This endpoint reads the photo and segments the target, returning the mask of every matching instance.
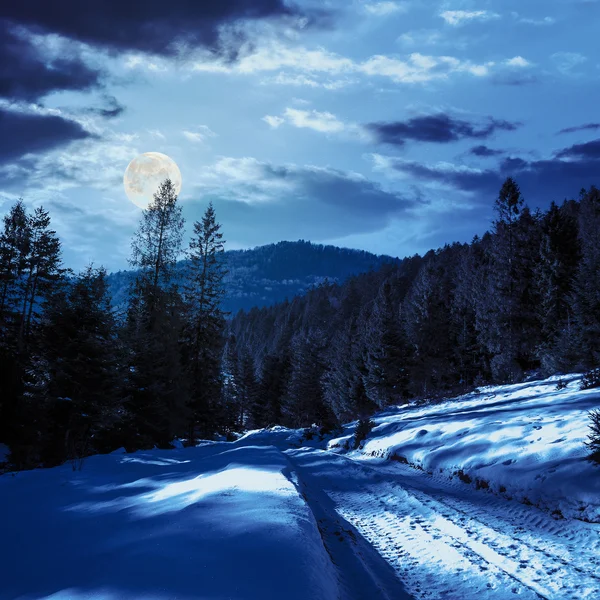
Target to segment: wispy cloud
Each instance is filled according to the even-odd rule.
[[[575,126],[562,129],[557,133],[562,134],[574,133],[582,131],[594,131],[600,129],[600,123],[589,123],[578,126]]]
[[[262,118],[263,122],[264,120],[271,128],[275,129],[282,125],[284,122],[285,124],[285,119],[282,118],[278,116],[268,115],[267,115]]]
[[[210,138],[214,138],[217,134],[208,127],[209,126],[201,125],[189,130],[183,130],[182,135],[189,141],[195,143],[204,143]]]
[[[372,2],[364,5],[363,8],[369,14],[377,16],[387,16],[392,14],[408,12],[409,6],[408,2],[381,1],[379,2]]]
[[[374,55],[362,61],[357,61],[328,51],[322,48],[312,49],[301,47],[289,47],[279,43],[272,43],[241,58],[237,63],[225,62],[204,56],[195,60],[190,68],[199,72],[215,72],[252,75],[278,71],[277,75],[266,81],[273,83],[301,86],[335,89],[354,82],[354,78],[360,75],[372,77],[385,77],[396,83],[413,84],[445,79],[454,74],[466,74],[477,77],[487,76],[497,63],[490,61],[480,63],[447,55],[438,56],[413,53],[404,56],[390,55]]]
[[[285,115],[289,123],[298,128],[305,128],[312,129],[319,132],[326,133],[335,133],[343,131],[345,127],[344,123],[331,113],[327,112],[321,112],[314,110],[308,111],[290,108],[286,108]]]
[[[576,69],[587,61],[587,57],[577,52],[556,52],[551,57],[555,63],[557,70],[564,75],[572,75],[576,74]]]
[[[542,17],[525,17],[521,16],[518,12],[512,12],[512,17],[519,23],[530,25],[539,26],[545,26],[552,25],[556,23],[556,19],[552,17],[548,16]]]
[[[450,25],[455,26],[459,26],[472,21],[487,21],[501,18],[499,14],[483,10],[472,11],[460,10],[448,10],[440,13],[441,18]]]

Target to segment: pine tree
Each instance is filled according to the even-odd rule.
[[[187,346],[187,365],[190,376],[191,385],[189,437],[191,443],[195,438],[196,430],[205,435],[210,436],[216,431],[221,409],[219,405],[223,383],[221,361],[224,342],[225,314],[221,306],[225,291],[223,281],[227,271],[224,264],[224,242],[212,203],[210,203],[201,221],[195,222],[193,236],[189,244],[188,257],[190,262],[188,279],[185,290],[185,298],[188,309]]]
[[[258,398],[258,384],[256,373],[255,361],[247,348],[244,348],[241,353],[238,368],[237,382],[238,392],[238,419],[241,429],[248,428],[259,428],[264,426],[263,407]]]
[[[266,427],[283,424],[283,410],[282,403],[286,388],[290,369],[290,362],[289,355],[282,349],[281,354],[268,354],[264,359],[260,376],[257,386],[256,398],[254,403],[256,413],[254,417],[259,427]]]
[[[579,226],[579,239],[581,251],[581,257],[574,282],[574,288],[572,302],[577,329],[577,344],[579,349],[581,361],[579,366],[586,368],[600,366],[600,190],[593,187],[588,191],[582,191],[580,203]]]
[[[30,220],[27,214],[23,201],[21,199],[11,207],[9,212],[3,219],[4,228],[0,236],[0,333],[5,344],[7,340],[8,331],[11,315],[15,308],[16,298],[16,288],[25,271],[27,257],[29,252],[31,233]]]
[[[94,269],[90,266],[51,299],[44,310],[39,336],[38,353],[33,363],[32,374],[27,396],[32,411],[39,411],[45,414],[46,427],[42,437],[40,451],[43,464],[50,467],[66,460],[78,461],[99,448],[97,440],[119,421],[122,413],[120,391],[121,365],[116,323],[111,310],[105,269]]]
[[[0,439],[8,441],[15,417],[15,411],[22,392],[22,383],[24,357],[18,355],[17,347],[21,301],[19,297],[20,283],[24,275],[29,252],[31,232],[30,221],[23,202],[19,200],[11,208],[3,220],[4,229],[0,234]]]
[[[168,179],[161,184],[150,205],[143,212],[140,224],[132,243],[131,265],[139,270],[130,294],[125,332],[130,366],[127,382],[129,394],[128,405],[131,429],[134,436],[130,441],[131,447],[150,447],[155,444],[166,448],[174,435],[183,433],[187,384],[182,364],[181,350],[183,323],[183,302],[173,281],[174,268],[180,255],[184,222],[172,182]]]
[[[492,267],[490,280],[491,308],[494,314],[494,331],[496,338],[496,346],[491,365],[495,379],[500,382],[515,382],[521,378],[523,370],[534,366],[533,357],[536,352],[537,336],[531,337],[536,331],[536,303],[534,279],[534,266],[539,250],[541,232],[538,215],[533,216],[524,204],[519,187],[512,178],[508,178],[502,187],[495,205],[498,217],[494,224],[495,228],[491,257]]]
[[[579,258],[579,247],[577,223],[575,218],[567,212],[566,207],[560,208],[553,202],[541,221],[542,234],[539,257],[535,270],[536,283],[540,300],[538,308],[538,315],[541,339],[538,351],[542,366],[546,375],[567,370],[576,363],[572,345],[575,336],[573,312],[571,305],[571,296]]]
[[[62,268],[60,240],[50,226],[50,215],[42,208],[37,208],[32,215],[27,215],[22,203],[18,202],[7,216],[1,242],[2,268],[3,281],[2,294],[3,309],[1,317],[2,339],[0,345],[1,381],[0,385],[1,397],[0,417],[2,421],[1,434],[13,450],[12,462],[16,464],[29,465],[34,464],[39,449],[38,439],[41,415],[28,404],[24,396],[24,385],[38,349],[36,347],[37,341],[33,334],[43,308],[61,285],[66,271]]]
[[[61,249],[61,244],[56,232],[50,229],[50,217],[48,212],[40,206],[29,219],[30,237],[28,246],[29,251],[24,262],[24,272],[20,282],[21,292],[21,314],[19,320],[20,325],[18,339],[21,348],[25,345],[30,334],[34,316],[41,303],[50,297],[55,287],[66,271],[62,268]]]
[[[325,345],[323,332],[317,328],[308,335],[299,335],[294,339],[292,344],[293,350],[290,376],[283,404],[283,408],[285,424],[295,428],[309,426],[314,424],[325,427],[331,427],[335,422],[335,416],[325,402],[321,380],[325,371],[324,352]]]
[[[399,306],[394,304],[392,297],[392,290],[390,282],[385,282],[381,288],[373,308],[367,327],[368,327],[365,359],[366,373],[364,384],[366,392],[370,399],[381,408],[389,404],[398,404],[408,399],[408,370],[409,364],[407,344],[401,322]]]

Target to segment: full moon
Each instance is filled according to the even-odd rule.
[[[182,183],[181,173],[176,163],[167,155],[156,152],[147,152],[136,157],[129,164],[124,175],[124,188],[129,199],[138,206],[143,209],[147,208],[161,183],[168,178],[172,181],[176,194],[180,194]]]

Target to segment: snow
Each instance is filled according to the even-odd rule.
[[[363,448],[349,455],[359,459],[394,458],[438,476],[460,477],[474,487],[484,487],[493,492],[527,503],[562,516],[600,522],[600,467],[587,460],[588,452],[584,444],[588,433],[588,411],[600,407],[600,389],[579,391],[580,375],[572,375],[562,379],[569,384],[565,389],[556,390],[557,377],[510,386],[487,387],[476,393],[441,403],[402,408],[378,415],[373,419],[375,426]],[[329,448],[339,451],[350,436],[348,432],[346,436],[329,441]]]
[[[600,390],[579,391],[580,375],[570,375],[565,389],[555,390],[558,377],[508,386],[487,387],[450,401],[392,408],[373,417],[375,426],[360,450],[349,450],[356,423],[348,424],[336,439],[281,427],[247,432],[235,442],[204,442],[195,448],[126,453],[124,449],[88,459],[80,472],[68,466],[0,476],[0,514],[11,516],[0,521],[1,600],[45,598],[68,599],[199,599],[405,600],[509,600],[582,600],[600,598],[600,467],[587,460],[588,411],[600,407]]]
[[[223,599],[338,598],[336,574],[324,548],[313,515],[289,478],[290,466],[286,457],[274,447],[234,447],[230,444],[212,444],[198,448],[105,455],[88,458],[81,472],[73,472],[70,466],[26,472],[0,477],[0,512],[11,517],[0,524],[3,551],[0,599],[66,598]]]

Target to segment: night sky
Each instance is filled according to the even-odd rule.
[[[520,183],[526,202],[533,208],[578,195],[580,189],[600,182],[600,0],[311,1],[294,4],[278,0],[152,0],[138,1],[22,0],[0,6],[0,216],[21,196],[30,209],[43,203],[63,241],[65,264],[78,269],[91,261],[112,270],[125,268],[140,211],[125,195],[122,179],[129,161],[144,151],[167,153],[179,164],[183,179],[181,198],[188,223],[200,217],[211,199],[230,249],[300,238],[400,256],[423,252],[451,241],[466,241],[490,228],[493,201],[504,178],[511,175]]]

